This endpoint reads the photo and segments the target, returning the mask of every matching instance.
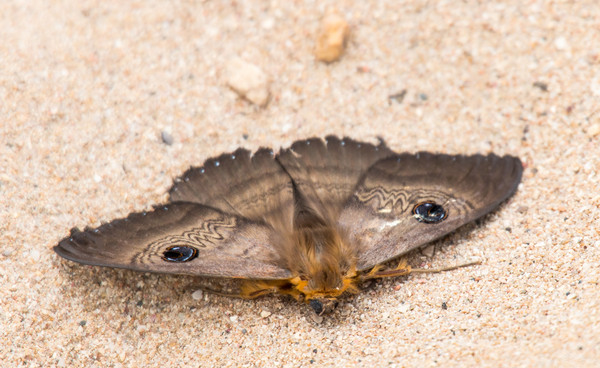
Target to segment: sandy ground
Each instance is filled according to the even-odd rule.
[[[139,367],[230,366],[305,367],[309,366],[486,367],[597,367],[600,360],[600,172],[600,5],[596,0],[571,2],[517,1],[494,2],[418,1],[327,2],[79,1],[1,1],[0,6],[0,357],[2,367]],[[434,244],[436,250],[412,254],[410,263],[432,267],[480,258],[484,264],[446,273],[413,276],[373,283],[358,296],[344,299],[339,309],[321,322],[313,320],[308,306],[278,297],[247,301],[204,294],[198,301],[192,297],[199,281],[189,277],[157,275],[77,265],[59,258],[51,249],[74,226],[96,225],[164,201],[173,178],[211,156],[241,147],[285,146],[298,139],[328,134],[373,141],[381,135],[394,150],[457,153],[493,152],[520,156],[526,167],[518,193],[494,213]],[[241,99],[226,86],[225,64],[237,56],[265,70],[271,81],[271,99],[264,109]],[[320,19],[333,2],[352,27],[347,49],[340,61],[329,64],[314,61],[313,47]],[[162,143],[161,132],[171,133],[173,145]],[[406,89],[402,101],[387,98]]]

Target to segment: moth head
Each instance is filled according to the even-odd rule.
[[[310,306],[316,314],[320,316],[326,314],[330,313],[336,308],[338,303],[335,298],[317,298],[309,300],[309,304]]]

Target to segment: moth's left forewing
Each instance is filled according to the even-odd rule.
[[[352,242],[356,243],[359,250],[358,270],[364,270],[401,255],[413,249],[438,238],[469,222],[481,217],[495,208],[515,191],[521,177],[522,167],[520,159],[510,156],[501,157],[494,155],[455,156],[420,153],[415,155],[403,154],[380,160],[371,166],[359,182],[354,193],[341,212],[339,223],[348,233]],[[434,215],[429,219],[423,216],[429,213]]]
[[[285,279],[291,276],[290,271],[277,265],[277,254],[273,242],[275,235],[271,227],[259,222],[224,213],[216,209],[195,203],[175,202],[157,208],[153,211],[130,214],[127,218],[114,220],[95,229],[88,228],[83,231],[73,230],[69,236],[60,241],[54,249],[59,255],[72,261],[92,265],[122,268],[140,271],[181,274],[200,276],[266,279]]]

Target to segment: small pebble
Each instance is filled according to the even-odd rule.
[[[314,323],[321,324],[323,322],[324,318],[323,316],[318,315],[315,313],[310,313],[310,316]]]
[[[195,300],[201,300],[203,296],[203,291],[201,290],[197,290],[192,293],[192,298]]]
[[[422,254],[429,258],[433,257],[435,251],[435,247],[434,245],[430,245],[422,249]]]
[[[165,131],[162,131],[161,134],[162,141],[167,145],[172,145],[174,141],[172,136],[169,132]]]
[[[527,212],[528,211],[528,207],[526,206],[519,206],[516,210],[517,212],[522,214]]]
[[[239,58],[234,58],[227,63],[226,68],[227,83],[238,95],[259,106],[264,107],[267,103],[270,95],[267,75],[258,67]]]
[[[599,135],[600,135],[600,123],[595,123],[588,129],[588,133],[591,137],[595,137]]]
[[[539,88],[541,91],[546,92],[548,91],[548,87],[547,83],[542,82],[538,81],[537,81],[533,83],[533,87]]]
[[[238,316],[234,315],[229,317],[230,321],[236,323],[238,320]]]
[[[271,316],[272,313],[268,311],[264,311],[264,310],[260,312],[261,319],[262,318],[266,318],[270,316]]]
[[[332,62],[338,60],[341,56],[343,54],[349,33],[349,26],[345,19],[338,14],[334,13],[330,13],[323,18],[320,27],[320,31],[317,37],[315,53],[317,60],[327,62]]]
[[[569,45],[566,39],[567,38],[560,36],[562,37],[558,37],[554,42],[555,47],[559,50],[563,50],[567,49]]]
[[[388,96],[388,99],[396,101],[398,103],[402,103],[403,100],[406,95],[407,91],[408,90],[404,89],[403,90],[399,92]]]

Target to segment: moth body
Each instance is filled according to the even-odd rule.
[[[280,247],[288,251],[279,255],[294,276],[287,280],[248,280],[243,283],[240,296],[244,298],[252,299],[268,293],[276,293],[293,296],[296,300],[307,302],[318,315],[331,312],[337,305],[337,299],[345,293],[358,293],[359,274],[356,268],[357,254],[356,249],[349,241],[342,230],[332,226],[304,227],[290,234],[287,246]]]
[[[290,250],[286,257],[288,267],[299,279],[296,288],[309,299],[316,297],[337,297],[353,286],[352,280],[356,275],[356,263],[357,257],[356,250],[341,230],[333,226],[322,226],[302,228],[294,232]]]

